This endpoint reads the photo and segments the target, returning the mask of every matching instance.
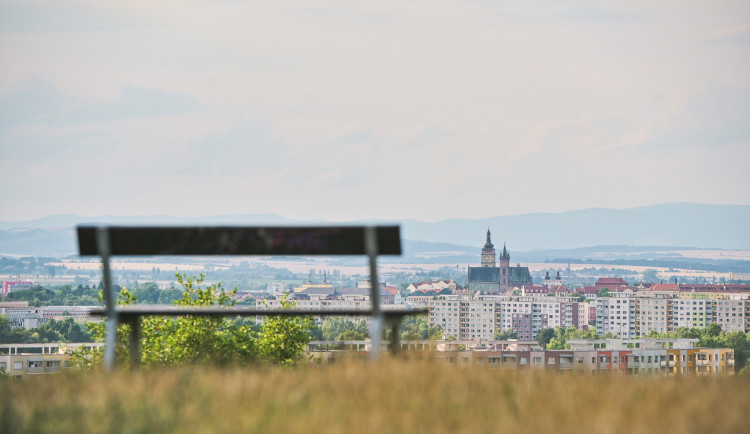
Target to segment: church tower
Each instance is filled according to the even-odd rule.
[[[481,267],[496,267],[496,253],[493,245],[491,241],[491,234],[488,226],[486,237],[486,242],[483,247],[481,257]]]
[[[507,292],[510,288],[510,256],[508,252],[504,243],[502,252],[499,263],[500,267],[500,292]]]

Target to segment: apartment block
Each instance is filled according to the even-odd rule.
[[[597,310],[596,323],[597,334],[602,335],[609,333],[619,336],[623,338],[635,338],[637,335],[636,325],[637,313],[637,300],[631,296],[624,296],[622,297],[612,297],[598,298],[596,301]]]
[[[673,317],[674,327],[685,327],[690,328],[695,327],[700,328],[704,328],[713,322],[713,308],[714,300],[706,299],[678,299],[672,301],[673,305]]]
[[[0,344],[0,369],[13,378],[50,374],[54,374],[64,370],[73,368],[70,358],[71,351],[82,346],[90,348],[99,348],[105,344],[99,343],[53,343],[49,344]]]
[[[661,333],[671,332],[673,330],[672,323],[672,308],[671,301],[664,298],[641,298],[636,300],[638,304],[637,332],[639,336],[645,335],[652,330]]]
[[[718,300],[713,300],[712,307],[712,317],[711,322],[721,325],[722,330],[729,332],[734,331],[746,332],[746,320],[745,316],[746,304],[750,304],[745,300],[720,299]]]

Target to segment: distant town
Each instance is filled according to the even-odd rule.
[[[429,315],[404,326],[404,349],[435,351],[446,363],[555,369],[612,370],[627,372],[702,373],[732,372],[746,363],[746,355],[715,341],[710,349],[701,347],[708,335],[725,339],[733,333],[742,334],[745,344],[750,327],[750,276],[738,272],[718,277],[684,270],[644,268],[634,280],[632,267],[625,278],[616,276],[618,269],[609,267],[531,269],[528,265],[514,264],[508,245],[496,246],[488,227],[483,245],[477,247],[477,264],[455,265],[383,264],[380,298],[383,310],[428,307]],[[286,299],[300,310],[310,311],[318,325],[307,351],[316,364],[333,360],[345,349],[365,352],[369,347],[369,315],[329,318],[315,317],[315,310],[369,310],[372,286],[363,266],[354,262],[333,266],[329,263],[279,258],[212,260],[185,258],[156,262],[151,258],[120,260],[113,264],[116,282],[136,294],[140,303],[170,303],[182,295],[174,286],[174,273],[207,274],[207,281],[222,281],[227,288],[237,287],[232,296],[238,304],[255,305],[259,310],[278,309]],[[72,339],[62,333],[49,335],[50,324],[79,324],[79,336],[85,336],[81,323],[100,320],[88,313],[99,307],[100,263],[82,258],[2,257],[0,263],[3,282],[0,310],[11,331],[4,334],[0,355],[0,368],[17,376],[33,372],[44,373],[48,358],[52,372],[64,367],[58,342]],[[17,363],[10,360],[11,354],[20,357],[27,346],[36,352]],[[38,331],[47,326],[46,336]],[[264,322],[260,314],[255,322]]]

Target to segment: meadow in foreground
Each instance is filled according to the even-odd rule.
[[[585,375],[487,369],[465,368],[417,359],[393,359],[385,357],[376,364],[356,360],[324,366],[303,366],[295,368],[213,368],[201,367],[147,370],[140,372],[121,371],[109,376],[99,371],[0,382],[0,424],[6,432],[451,432],[586,432],[609,433],[634,432],[725,433],[750,431],[750,376],[737,376],[672,378],[652,376]]]

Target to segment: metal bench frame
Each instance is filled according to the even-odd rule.
[[[380,287],[377,270],[377,255],[401,255],[400,231],[398,226],[239,227],[235,226],[202,227],[160,226],[146,227],[124,226],[93,226],[83,225],[77,227],[80,256],[100,256],[102,263],[105,307],[91,314],[107,316],[104,364],[107,370],[114,369],[117,327],[120,322],[129,324],[131,331],[129,340],[131,366],[137,368],[140,363],[140,316],[302,316],[306,315],[333,316],[369,315],[373,317],[371,359],[377,359],[382,334],[386,323],[392,327],[391,352],[396,353],[400,347],[400,326],[404,315],[426,314],[428,309],[402,309],[383,311],[380,305]],[[308,256],[365,255],[369,258],[371,286],[371,308],[358,310],[301,310],[295,309],[261,310],[253,307],[182,307],[171,305],[116,305],[117,296],[112,285],[110,261],[112,256],[148,256],[153,255],[181,256],[230,255]]]

